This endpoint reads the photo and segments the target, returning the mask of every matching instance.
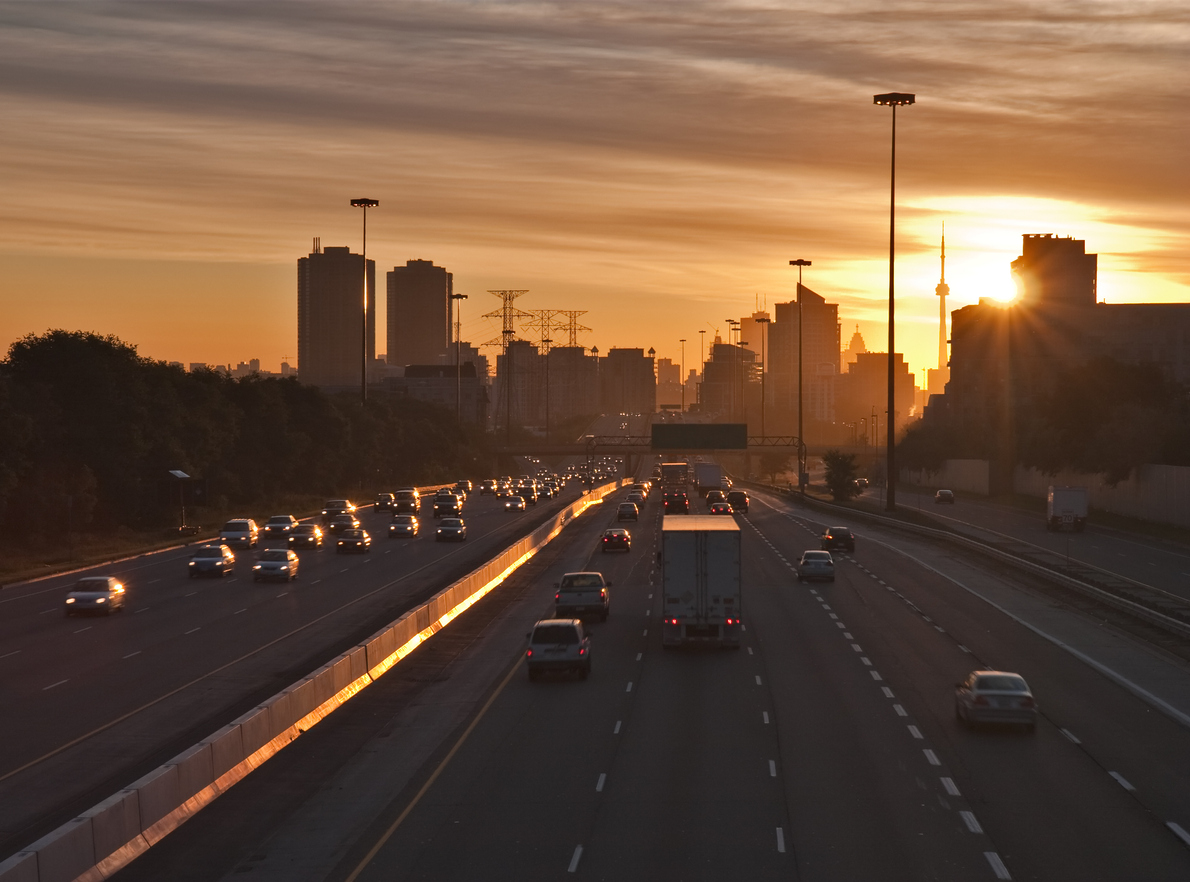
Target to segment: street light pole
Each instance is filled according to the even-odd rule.
[[[874,105],[892,106],[892,119],[890,193],[889,285],[887,386],[888,416],[886,422],[887,440],[886,444],[887,466],[886,482],[888,489],[885,506],[887,511],[895,511],[895,378],[894,365],[895,343],[895,298],[894,275],[895,247],[895,177],[896,107],[915,104],[915,95],[911,93],[894,93],[874,95]]]
[[[455,323],[456,363],[456,420],[461,426],[461,302],[458,306],[459,312]],[[459,301],[468,299],[468,295],[452,293],[449,296],[451,301]]]
[[[363,209],[363,243],[362,247],[363,267],[362,320],[361,341],[361,403],[367,404],[367,367],[368,349],[367,345],[368,335],[368,282],[366,248],[366,226],[367,208],[379,206],[379,200],[365,198],[351,199],[350,204],[354,207],[359,207]]]
[[[804,411],[803,402],[804,393],[803,380],[803,350],[804,328],[802,302],[802,275],[803,267],[812,266],[812,261],[801,259],[789,261],[790,266],[798,266],[799,274],[797,296],[799,325],[798,348],[798,464],[799,490],[805,495],[805,452],[803,415]]]
[[[761,377],[762,381],[761,386],[761,435],[763,438],[766,434],[765,423],[766,388],[765,383],[765,376],[767,372],[766,353],[767,325],[771,322],[771,318],[763,316],[755,319],[756,322],[762,324],[761,333],[762,358],[761,361]]]
[[[729,401],[731,418],[735,418],[736,413],[735,398],[735,382],[729,382]],[[731,345],[731,334],[738,331],[738,322],[733,319],[726,319],[729,329],[729,345]],[[742,372],[742,358],[738,347],[734,350],[737,372]]]
[[[545,363],[545,438],[548,445],[551,432],[549,430],[550,424],[549,414],[550,406],[550,346],[554,340],[547,338],[543,338],[542,341],[546,348],[544,355]]]
[[[685,338],[681,338],[679,342],[681,343],[681,371],[679,381],[680,381],[681,397],[681,411],[684,412],[685,408],[685,379],[684,356],[684,345],[686,341]]]

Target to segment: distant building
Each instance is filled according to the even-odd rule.
[[[473,363],[465,363],[460,366],[456,379],[455,365],[406,365],[402,376],[387,379],[387,387],[396,394],[436,404],[452,412],[458,411],[462,422],[482,426],[487,424],[489,403],[486,385],[480,381]]]
[[[811,423],[829,423],[835,420],[835,383],[840,371],[840,333],[837,306],[802,284],[796,290],[801,303],[800,313],[804,326],[800,335],[802,388],[805,396],[803,423],[809,436]],[[775,304],[776,320],[769,326],[768,351],[769,368],[768,387],[769,427],[786,432],[795,432],[797,424],[799,374],[799,310],[797,301]]]
[[[861,423],[867,428],[856,430],[856,436],[861,442],[866,435],[876,445],[885,444],[888,391],[888,354],[881,352],[865,352],[857,355],[857,359],[847,374],[839,376],[835,389],[835,421],[848,426]],[[897,427],[903,427],[908,422],[916,402],[916,384],[903,355],[897,352],[894,359],[894,395]]]
[[[847,348],[843,350],[843,363],[841,367],[841,372],[846,373],[857,360],[858,355],[868,351],[864,340],[860,332],[857,323],[855,331],[851,337]]]
[[[656,400],[656,383],[653,357],[646,355],[642,348],[613,348],[599,362],[601,409],[603,413],[626,413],[649,414],[654,412]]]
[[[751,388],[759,389],[760,374],[759,355],[748,348],[720,342],[718,336],[710,347],[710,357],[704,365],[703,378],[701,386],[701,411],[718,422],[743,422],[747,416],[759,422],[759,401],[751,414],[746,406]]]
[[[362,318],[364,264],[362,255],[351,253],[348,247],[321,247],[315,239],[315,250],[298,261],[298,366],[304,383],[326,388],[360,387],[365,340],[367,361],[371,362],[375,355],[375,263],[369,259],[366,270],[369,294],[366,317],[366,332]]]
[[[452,340],[453,305],[453,275],[427,260],[408,260],[404,267],[397,266],[387,274],[387,357],[390,365],[436,364],[449,348]]]
[[[657,359],[657,369],[656,402],[658,409],[664,406],[681,406],[683,402],[683,391],[681,379],[681,365],[667,358]]]
[[[549,350],[548,359],[549,394],[551,425],[557,425],[570,418],[593,415],[600,412],[599,384],[599,365],[598,356],[589,354],[582,346],[558,346]]]

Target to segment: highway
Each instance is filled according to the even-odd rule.
[[[415,539],[388,539],[388,513],[362,509],[361,520],[374,539],[372,552],[364,555],[337,555],[330,535],[324,549],[300,552],[300,578],[290,583],[253,583],[250,572],[257,553],[238,549],[235,573],[225,578],[188,579],[189,548],[178,548],[6,589],[0,597],[0,692],[9,719],[21,724],[0,727],[0,838],[9,853],[29,843],[39,833],[105,797],[361,639],[418,599],[430,595],[494,555],[581,492],[573,481],[558,500],[543,500],[524,513],[505,514],[502,500],[473,493],[464,511],[469,537],[463,544],[434,542],[434,519],[423,510],[421,535]],[[110,617],[62,617],[63,597],[79,576],[90,573],[115,575],[128,586],[128,609]]]
[[[1175,829],[1190,830],[1190,732],[1020,620],[1032,601],[1028,588],[930,545],[861,527],[855,555],[838,555],[838,581],[813,587],[796,583],[790,568],[804,548],[815,547],[822,518],[777,496],[756,494],[743,528],[745,646],[738,652],[662,652],[653,562],[660,519],[658,499],[650,499],[629,555],[596,554],[597,535],[615,517],[612,504],[593,509],[495,595],[480,624],[465,625],[436,657],[420,649],[345,711],[333,716],[116,877],[121,880],[468,880],[480,878],[907,880],[929,879],[1154,880],[1190,879],[1190,850]],[[612,616],[594,629],[593,672],[589,681],[559,679],[530,684],[520,659],[528,627],[551,609],[552,584],[564,571],[600,568],[614,582]],[[973,668],[1019,670],[1037,694],[1042,713],[1035,734],[960,727],[953,718],[952,685]],[[1189,679],[1185,669],[1082,616],[1036,602],[1051,627],[1090,632],[1113,657]],[[976,590],[1018,598],[1012,616],[974,594]]]

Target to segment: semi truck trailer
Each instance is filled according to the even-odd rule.
[[[663,606],[662,647],[700,645],[739,648],[741,636],[741,534],[735,519],[713,516],[665,516],[663,520],[661,550]]]

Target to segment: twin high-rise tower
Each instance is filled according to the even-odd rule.
[[[298,260],[298,369],[302,382],[326,388],[357,388],[360,384],[363,257],[345,246],[321,248],[317,238],[311,254]],[[411,260],[387,273],[387,363],[391,365],[437,364],[448,351],[452,340],[452,274],[428,260]],[[367,364],[375,361],[376,311],[375,261],[367,260],[368,293],[366,324]]]

